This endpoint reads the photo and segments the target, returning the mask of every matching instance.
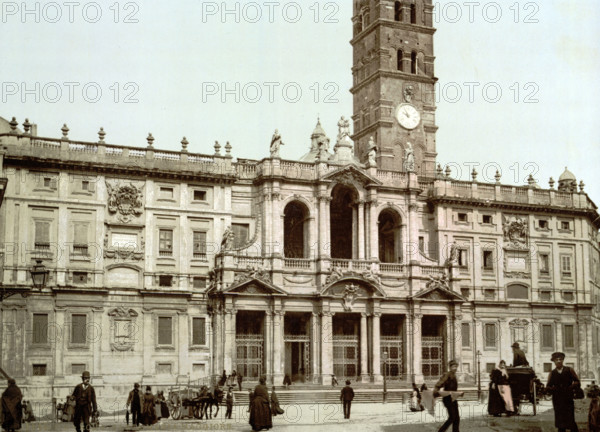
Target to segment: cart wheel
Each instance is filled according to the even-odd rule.
[[[181,407],[178,405],[172,405],[169,410],[171,417],[175,420],[179,420],[181,417]]]
[[[199,419],[200,419],[201,415],[200,405],[194,405],[193,408],[193,414],[194,418]]]

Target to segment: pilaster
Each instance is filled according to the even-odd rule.
[[[361,382],[370,382],[370,377],[368,371],[368,344],[367,321],[367,313],[361,313],[360,330],[360,348],[361,370]]]
[[[372,373],[374,382],[382,382],[381,367],[381,361],[380,334],[380,324],[381,312],[374,312],[372,315],[372,367],[373,370]]]
[[[412,321],[412,329],[411,336],[413,348],[413,356],[412,371],[413,369],[412,382],[419,383],[424,381],[422,370],[422,345],[421,341],[422,335],[422,322],[423,314],[419,312],[414,312],[411,317]]]
[[[321,379],[323,384],[327,384],[331,382],[331,377],[333,373],[333,333],[332,318],[335,313],[328,311],[323,311],[321,314]]]

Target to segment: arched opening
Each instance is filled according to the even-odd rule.
[[[387,209],[383,211],[379,216],[378,220],[379,242],[379,260],[384,263],[397,263],[402,262],[401,249],[400,229],[401,231],[400,217],[395,211]]]
[[[400,1],[396,1],[395,4],[395,8],[394,17],[395,21],[399,22],[403,21],[403,14],[402,5]]]
[[[357,198],[357,194],[356,190],[350,187],[342,185],[336,185],[332,192],[332,200],[330,208],[330,227],[331,257],[342,259],[352,259],[354,255],[354,245],[356,222],[357,219],[356,210],[353,205]]]
[[[397,51],[397,68],[399,71],[403,71],[403,59],[404,53],[401,49]]]
[[[417,52],[415,51],[414,50],[411,54],[411,72],[412,74],[416,74],[417,72]]]
[[[297,201],[293,201],[286,206],[284,212],[284,256],[288,258],[308,258],[308,230],[309,212],[305,205]]]
[[[410,9],[410,20],[411,24],[415,24],[417,23],[416,10],[416,6],[415,4],[411,4]]]

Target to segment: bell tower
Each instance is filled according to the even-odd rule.
[[[351,90],[353,97],[354,142],[356,155],[361,161],[365,161],[370,137],[374,138],[377,148],[377,167],[386,170],[405,171],[404,158],[407,143],[411,143],[414,153],[414,171],[421,176],[434,176],[436,159],[435,90],[433,43],[433,0],[354,0],[353,25],[353,86]]]

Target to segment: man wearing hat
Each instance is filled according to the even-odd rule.
[[[515,343],[512,344],[513,354],[514,355],[513,360],[513,365],[514,367],[523,366],[529,366],[529,364],[526,358],[525,354],[520,348],[519,344],[515,342]]]
[[[84,431],[90,431],[90,417],[91,413],[96,412],[97,408],[96,398],[94,389],[90,384],[90,372],[84,371],[82,375],[82,380],[83,382],[75,387],[73,394],[76,404],[73,422],[77,432],[81,432],[80,424],[83,419],[84,427]]]
[[[552,392],[552,400],[555,416],[555,427],[557,427],[559,432],[563,432],[568,429],[572,432],[578,432],[578,428],[575,421],[574,406],[574,389],[580,386],[579,378],[573,369],[563,365],[565,354],[561,352],[556,352],[552,354],[551,360],[555,363],[556,367],[550,373],[548,378],[547,389]]]
[[[128,410],[131,405],[132,423],[133,426],[139,426],[140,419],[141,415],[142,398],[142,394],[140,390],[140,385],[137,383],[134,384],[134,389],[130,391],[126,404]]]
[[[445,432],[452,424],[452,432],[459,432],[460,417],[459,412],[458,403],[450,393],[443,397],[442,401],[448,412],[448,420],[439,428],[438,432]],[[456,374],[458,368],[458,364],[455,360],[451,360],[449,363],[450,370],[443,375],[435,385],[434,390],[434,398],[440,395],[440,389],[443,387],[444,392],[457,392],[458,388],[458,384]]]

